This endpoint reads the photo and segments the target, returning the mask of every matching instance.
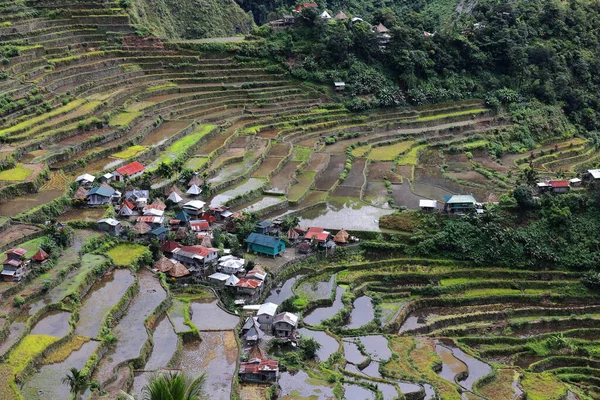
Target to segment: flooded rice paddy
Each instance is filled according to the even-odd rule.
[[[200,332],[201,341],[192,341],[184,344],[181,359],[176,367],[184,370],[193,377],[196,377],[203,373],[206,373],[206,378],[205,391],[210,394],[211,400],[231,400],[231,391],[238,355],[238,349],[234,331],[221,331],[217,332]]]
[[[333,400],[335,397],[333,392],[334,386],[324,381],[312,378],[305,372],[301,370],[293,374],[289,372],[284,372],[280,374],[279,383],[281,389],[280,400],[299,400],[303,399],[320,400]]]
[[[64,194],[64,190],[47,190],[15,197],[10,200],[6,201],[0,203],[0,216],[15,216],[21,213],[41,205],[48,203]]]
[[[349,199],[338,202],[329,201],[298,213],[300,220],[300,225],[305,226],[319,226],[328,229],[340,229],[370,231],[382,231],[379,227],[379,217],[393,213],[393,210],[374,207],[353,199]]]
[[[302,337],[309,337],[315,339],[321,346],[317,352],[318,359],[322,362],[326,361],[327,359],[339,349],[339,344],[336,339],[330,336],[324,331],[318,331],[302,328],[298,330]]]
[[[344,326],[349,329],[359,328],[365,325],[373,320],[375,316],[374,311],[374,307],[371,298],[367,296],[361,296],[354,300],[353,305],[348,324]]]
[[[344,398],[347,400],[374,400],[376,394],[372,391],[360,386],[352,384],[345,383],[343,384],[344,390]]]
[[[70,387],[62,383],[62,379],[66,376],[67,372],[70,368],[82,369],[85,364],[98,345],[99,343],[93,340],[83,343],[79,349],[74,349],[64,361],[57,363],[45,365],[41,366],[21,388],[21,392],[24,398],[28,400],[49,400],[66,399],[70,398]]]
[[[313,310],[306,315],[303,320],[306,324],[311,325],[316,325],[327,319],[332,317],[343,308],[342,296],[346,289],[342,287],[338,287],[336,291],[336,295],[334,301],[332,305],[327,307],[319,307]]]
[[[124,316],[120,319],[118,324],[112,329],[117,338],[116,344],[111,352],[108,356],[103,358],[99,365],[97,373],[98,381],[102,385],[112,377],[113,371],[118,365],[124,361],[133,359],[139,357],[141,351],[148,338],[145,321],[154,311],[167,296],[159,281],[150,271],[144,269],[138,274],[139,282],[139,291],[130,304]]]
[[[297,289],[296,289],[298,293],[302,293],[305,298],[312,300],[329,299],[331,295],[333,289],[335,285],[335,276],[330,276],[329,278],[321,276],[319,280],[313,279],[308,280],[298,285]]]
[[[270,302],[274,303],[279,305],[289,298],[293,296],[294,294],[292,290],[294,284],[297,280],[301,279],[304,275],[297,275],[287,280],[280,286],[273,288],[270,292],[268,297],[266,298],[265,303]]]
[[[210,207],[217,207],[238,196],[243,195],[250,192],[261,188],[265,184],[265,180],[256,178],[250,178],[243,183],[231,189],[225,191],[216,195],[211,199],[210,203]]]
[[[101,324],[108,311],[116,304],[134,282],[135,279],[129,270],[122,269],[118,269],[106,275],[95,284],[92,287],[86,296],[81,300],[83,304],[79,312],[80,317],[76,328],[75,333],[84,336],[95,338],[97,335]]]
[[[61,338],[65,336],[69,333],[70,327],[69,321],[71,313],[63,311],[51,311],[44,314],[32,328],[29,334],[36,334],[53,336]]]
[[[222,331],[235,329],[240,320],[239,317],[228,313],[221,309],[217,304],[217,300],[205,301],[196,300],[191,303],[190,308],[190,317],[193,324],[197,327],[199,331]]]

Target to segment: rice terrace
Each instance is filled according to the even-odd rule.
[[[598,30],[600,10],[584,1],[449,2],[434,0],[427,4],[330,2],[309,3],[240,1],[142,0],[3,0],[0,4],[0,318],[0,400],[113,399],[167,399],[149,396],[150,388],[171,378],[198,379],[205,399],[366,400],[600,400],[600,142],[596,77],[600,44],[571,33],[572,26],[587,26],[582,32]]]

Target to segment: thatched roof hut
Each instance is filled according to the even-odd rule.
[[[82,186],[80,186],[74,194],[73,197],[74,200],[85,200],[88,192],[88,190]]]
[[[161,257],[154,265],[154,269],[161,272],[165,273],[171,277],[178,278],[186,276],[190,274],[190,273],[185,266],[178,262],[174,262],[170,260],[165,257]]]
[[[142,221],[138,221],[131,229],[133,231],[139,234],[140,235],[144,235],[151,231],[152,227],[146,223]]]
[[[342,228],[333,238],[333,241],[337,244],[347,244],[349,240],[350,236],[350,235],[347,231]]]

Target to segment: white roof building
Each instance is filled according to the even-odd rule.
[[[332,17],[327,11],[323,11],[325,12],[321,13],[320,18],[327,20],[331,20],[332,18]]]
[[[167,200],[169,200],[174,203],[178,204],[179,203],[183,200],[181,196],[179,196],[176,192],[173,192],[168,196]]]
[[[202,201],[198,200],[191,200],[193,201],[189,201],[183,205],[183,208],[191,209],[196,210],[202,210],[204,207],[206,203]]]
[[[162,210],[155,209],[151,208],[153,209],[147,209],[143,210],[143,215],[146,216],[150,216],[161,217],[164,215],[164,211]]]
[[[600,169],[595,169],[594,170],[590,170],[586,171],[594,178],[592,179],[600,179]]]
[[[269,302],[261,305],[257,313],[257,315],[266,315],[273,316],[277,313],[276,312],[278,305],[274,303]]]
[[[198,195],[202,192],[201,188],[194,184],[187,190],[187,192],[185,193],[192,195]]]
[[[95,176],[86,173],[81,175],[76,178],[76,182],[82,182],[93,183],[95,179]]]
[[[229,279],[230,275],[217,272],[207,277],[210,279],[216,280],[221,282],[225,282]]]
[[[236,286],[236,284],[241,280],[238,278],[234,275],[229,275],[228,278],[225,283],[225,286],[229,286],[234,287]]]
[[[437,200],[421,199],[420,199],[419,203],[419,207],[422,208],[437,208]]]
[[[120,224],[121,223],[117,220],[112,218],[105,218],[97,221],[98,224],[103,223],[105,223],[111,226],[116,226]]]

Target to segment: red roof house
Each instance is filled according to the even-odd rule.
[[[190,229],[194,232],[205,232],[209,230],[210,229],[210,225],[208,221],[204,220],[194,220],[189,222],[190,226]]]
[[[274,382],[277,380],[277,376],[279,369],[277,360],[265,359],[252,359],[247,362],[240,363],[238,375],[242,380],[254,382]]]
[[[168,253],[172,253],[175,249],[178,249],[182,247],[177,243],[171,240],[167,240],[161,245],[160,250],[160,251]]]
[[[316,239],[319,243],[323,243],[327,241],[330,237],[330,232],[326,231],[322,228],[318,227],[310,227],[307,231],[305,235],[305,240],[311,240]]]
[[[142,164],[137,161],[135,161],[122,167],[116,169],[113,173],[113,177],[115,181],[119,182],[123,180],[125,176],[132,178],[136,177],[142,174],[145,168]]]
[[[27,252],[28,251],[22,248],[15,248],[7,251],[6,253],[7,257],[9,255],[15,255],[20,257],[24,256]]]
[[[551,180],[549,183],[551,187],[552,192],[555,193],[564,193],[568,192],[570,188],[569,183],[567,180]]]
[[[39,249],[39,251],[32,257],[32,261],[33,260],[40,263],[44,263],[49,257],[49,256],[43,249]]]
[[[314,3],[305,3],[297,6],[294,10],[296,12],[300,12],[302,9],[307,8],[318,8],[318,4],[313,2]]]

